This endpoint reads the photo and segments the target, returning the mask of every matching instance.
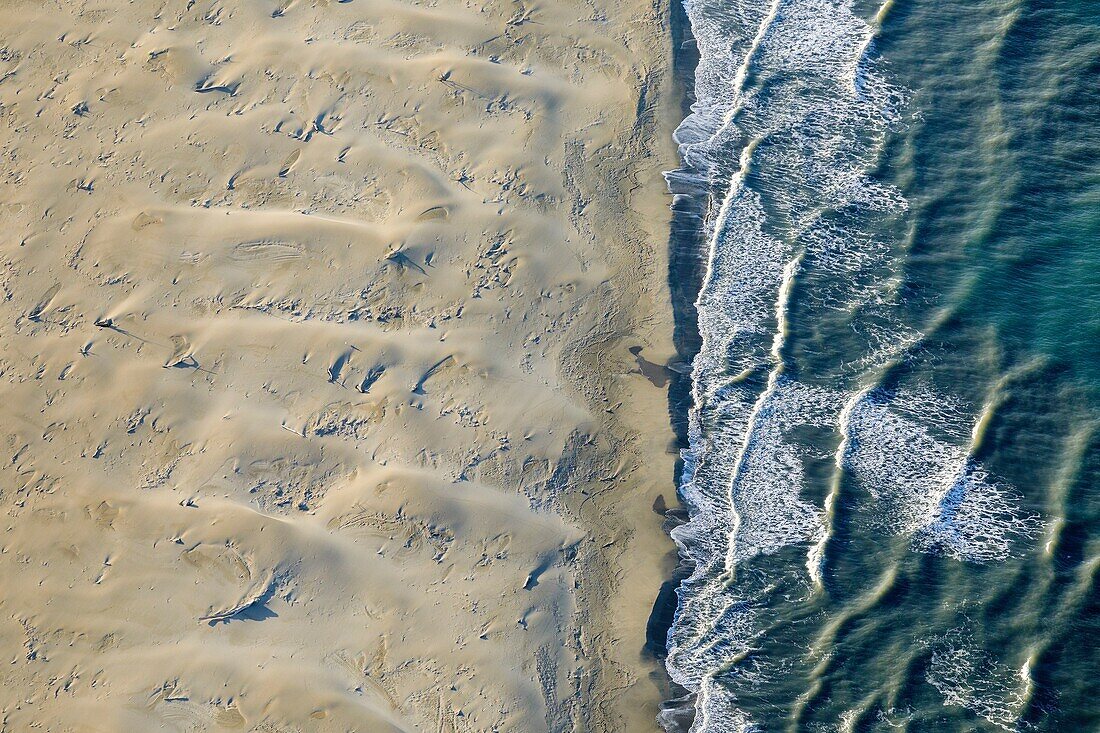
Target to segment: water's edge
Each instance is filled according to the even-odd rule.
[[[676,363],[670,371],[668,410],[678,449],[682,452],[689,447],[688,423],[692,402],[692,384],[691,365],[701,345],[696,304],[706,267],[703,219],[708,205],[708,193],[704,186],[692,189],[669,182],[673,198],[668,247],[668,283],[673,313],[673,340],[677,355]],[[682,0],[670,0],[670,29],[672,44],[673,96],[679,99],[679,116],[682,121],[691,114],[691,106],[695,100],[695,74],[699,59],[698,50]],[[647,624],[646,651],[664,662],[667,655],[668,633],[674,621],[678,603],[677,589],[693,570],[691,563],[680,552],[680,561],[672,575],[661,585]],[[686,733],[694,722],[694,694],[669,680],[671,698],[662,702],[659,723],[669,733]],[[669,531],[688,520],[685,509],[671,509],[666,512],[665,530]],[[676,462],[673,480],[678,493],[685,462],[681,459]]]

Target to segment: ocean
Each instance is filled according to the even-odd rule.
[[[686,565],[667,642],[666,669],[685,697],[666,706],[665,728],[700,733],[743,731],[1100,731],[1100,142],[1100,6],[1093,0],[906,0],[875,3],[816,0],[684,0],[691,37],[679,51],[694,67],[690,113],[676,132],[683,166],[666,174],[674,195],[673,286],[682,298],[678,339],[694,356],[685,396],[683,467],[678,486],[689,519],[672,531]]]

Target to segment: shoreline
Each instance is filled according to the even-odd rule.
[[[701,345],[695,303],[707,268],[702,256],[706,251],[702,226],[709,201],[709,193],[701,187],[675,186],[669,183],[673,198],[669,243],[669,289],[673,310],[674,338],[680,368],[673,371],[669,392],[669,412],[680,453],[688,448],[688,416],[693,404],[691,366]],[[682,0],[670,0],[673,45],[672,62],[681,121],[689,116],[695,99],[694,87],[695,73],[699,60],[698,48]],[[677,612],[679,585],[692,573],[693,565],[677,551],[677,564],[675,570],[662,586],[651,617],[649,636],[663,663],[667,653],[667,637]],[[695,718],[694,694],[669,680],[669,693],[661,705],[659,721],[666,733],[687,733]],[[681,505],[668,512],[665,527],[666,532],[687,521],[687,511]],[[674,479],[677,495],[682,481],[683,459],[677,459]],[[684,163],[677,152],[678,170]]]

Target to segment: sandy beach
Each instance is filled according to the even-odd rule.
[[[668,3],[639,0],[253,0],[105,0],[71,3],[0,0],[0,423],[4,439],[0,499],[0,731],[117,731],[652,731],[667,685],[661,663],[645,650],[647,620],[677,557],[662,524],[675,502],[676,441],[669,417],[669,364],[676,361],[668,280],[669,198],[661,172],[676,167],[671,131],[681,114],[673,77]]]

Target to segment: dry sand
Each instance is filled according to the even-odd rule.
[[[658,665],[642,653],[646,619],[672,554],[653,500],[673,497],[667,398],[660,367],[640,368],[632,348],[653,365],[673,359],[666,277],[667,202],[660,171],[671,166],[667,3],[644,0],[91,0],[84,2],[0,1],[0,430],[3,436],[0,507],[0,731],[650,731],[663,690]]]

